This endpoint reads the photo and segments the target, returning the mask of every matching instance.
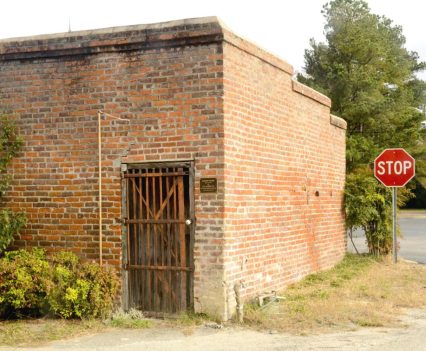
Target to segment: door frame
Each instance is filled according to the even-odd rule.
[[[122,275],[121,298],[121,304],[124,311],[129,310],[129,278],[128,269],[126,269],[126,264],[128,260],[127,253],[127,247],[129,244],[127,241],[127,225],[124,223],[127,215],[127,198],[128,198],[126,182],[124,175],[130,168],[150,168],[183,167],[188,169],[189,175],[189,211],[192,222],[190,226],[190,236],[189,259],[192,277],[190,280],[189,293],[189,303],[188,310],[194,310],[194,255],[195,231],[196,224],[195,207],[195,197],[194,193],[195,185],[195,160],[171,160],[169,161],[163,161],[129,162],[121,163],[121,221],[122,243],[122,266],[121,271]]]

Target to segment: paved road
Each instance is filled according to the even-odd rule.
[[[405,326],[400,328],[365,328],[352,332],[343,332],[306,336],[297,336],[272,332],[262,332],[235,327],[229,327],[221,329],[214,329],[203,327],[198,327],[186,332],[179,329],[117,330],[66,340],[54,342],[44,346],[35,348],[28,347],[22,348],[14,348],[0,347],[0,351],[93,351],[137,351],[141,350],[158,351],[258,351],[266,350],[271,351],[317,351],[321,350],[352,351],[424,351],[426,339],[426,310],[409,310],[401,319]]]
[[[403,238],[398,238],[400,245],[399,255],[408,260],[412,260],[426,265],[426,210],[424,211],[401,211],[398,216],[398,221],[400,225]],[[360,252],[368,252],[365,243],[365,237],[362,231],[357,231],[354,235],[354,241],[356,246]],[[352,244],[348,239],[348,250],[353,253],[354,251]]]

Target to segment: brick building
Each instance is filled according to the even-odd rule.
[[[293,67],[235,35],[213,17],[144,25],[12,39],[0,40],[0,112],[15,118],[25,141],[23,152],[13,163],[13,186],[8,194],[9,206],[28,212],[29,224],[15,244],[20,247],[38,246],[51,250],[68,249],[89,260],[102,259],[104,264],[116,267],[122,277],[122,300],[125,307],[136,307],[155,312],[175,312],[193,306],[195,310],[212,313],[227,319],[235,310],[235,288],[239,288],[244,300],[263,292],[280,289],[309,273],[332,266],[344,256],[345,240],[342,198],[345,176],[345,121],[330,114],[330,99],[293,80]],[[99,201],[99,155],[101,159],[102,205]],[[101,124],[101,153],[98,148],[98,118]],[[102,214],[102,233],[99,229],[99,208]]]

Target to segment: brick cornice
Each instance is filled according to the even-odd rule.
[[[292,81],[292,85],[293,91],[294,91],[305,96],[322,104],[330,108],[331,106],[331,99],[328,97],[305,85],[295,80]]]
[[[47,58],[66,56],[95,54],[106,52],[119,52],[135,50],[142,50],[226,42],[292,75],[294,71],[292,66],[274,55],[233,33],[216,17],[206,17],[202,18],[188,19],[152,24],[127,26],[63,33],[6,39],[0,40],[0,61]]]
[[[231,31],[223,27],[224,41],[236,47],[241,50],[246,52],[275,67],[291,75],[295,73],[292,65],[283,60],[271,53],[257,46],[249,41],[242,38],[235,34]]]
[[[347,122],[342,118],[331,114],[330,117],[330,124],[331,124],[339,128],[346,130],[347,128]]]
[[[153,24],[128,26],[75,32],[6,39],[0,40],[0,61],[26,59],[32,59],[76,55],[83,55],[107,52],[118,52],[134,50],[163,48],[205,44],[223,41],[222,25],[216,17],[208,17],[204,18],[189,19]]]

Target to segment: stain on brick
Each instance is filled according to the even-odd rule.
[[[213,17],[156,24],[4,40],[0,40],[0,87],[1,109],[17,120],[25,144],[22,152],[13,164],[13,186],[8,194],[10,207],[28,212],[29,225],[16,242],[17,247],[41,246],[49,250],[70,249],[86,260],[98,260],[98,194],[97,113],[99,109],[129,122],[102,120],[102,130],[104,262],[121,270],[122,265],[121,200],[121,164],[151,161],[195,160],[195,190],[194,302],[196,310],[229,317],[235,309],[234,284],[242,284],[241,297],[246,299],[268,290],[277,290],[313,271],[330,267],[343,257],[345,250],[344,222],[342,204],[345,168],[345,122],[330,114],[328,98],[292,80],[293,67],[232,33]],[[200,193],[199,178],[217,178],[217,193]]]

